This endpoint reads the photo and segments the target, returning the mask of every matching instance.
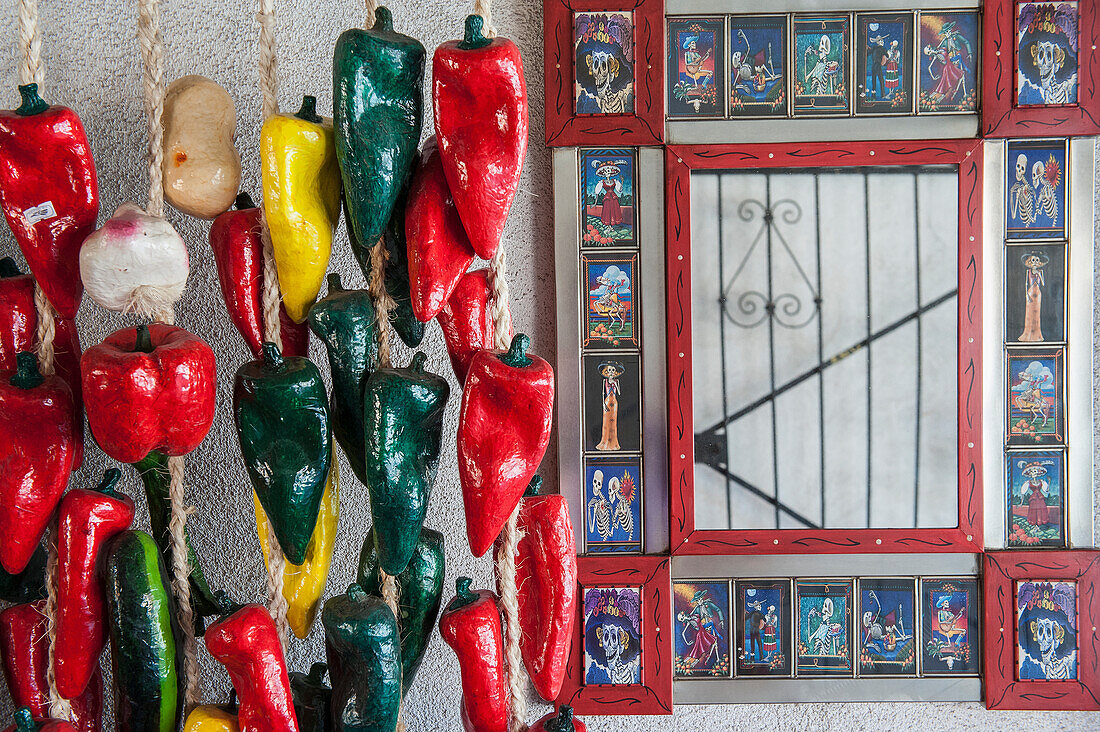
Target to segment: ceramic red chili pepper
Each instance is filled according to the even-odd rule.
[[[56,634],[54,665],[57,689],[64,698],[72,698],[81,693],[99,664],[99,659],[108,639],[105,622],[106,602],[102,583],[99,578],[102,563],[99,559],[101,549],[109,539],[130,527],[134,517],[134,504],[131,498],[114,490],[122,473],[116,467],[106,471],[100,484],[93,490],[76,488],[68,492],[61,501],[58,522],[58,577]]]
[[[260,233],[261,208],[255,206],[246,192],[237,196],[234,209],[224,212],[215,218],[210,230],[210,245],[214,254],[222,295],[231,319],[255,359],[260,357],[264,340],[262,296],[263,266],[262,241]],[[297,324],[287,315],[285,307],[280,304],[280,322],[284,356],[304,356],[308,354],[309,329],[306,323]]]
[[[521,57],[517,45],[505,38],[487,39],[483,33],[483,19],[477,14],[466,18],[464,40],[441,43],[435,52],[433,63],[434,119],[442,161],[451,192],[474,251],[485,260],[491,258],[498,246],[508,213],[517,190],[526,152],[528,132],[528,104]]]
[[[117,331],[84,353],[81,361],[82,383],[89,426],[99,446],[111,457],[121,462],[134,463],[143,459],[154,449],[171,456],[185,455],[195,449],[205,437],[213,421],[215,401],[215,361],[212,349],[199,337],[181,328],[155,323]]]
[[[298,728],[287,670],[277,629],[269,613],[263,606],[252,604],[245,606],[210,626],[205,633],[205,643],[212,656],[227,668],[238,699],[238,718],[241,732],[298,732]]]
[[[479,269],[462,275],[437,319],[445,339],[453,370],[460,384],[464,384],[471,360],[478,351],[495,348],[495,330],[490,308],[492,298],[487,269]],[[508,337],[512,338],[512,330],[509,324]]]
[[[35,551],[70,477],[74,457],[72,397],[68,387],[58,375],[44,377],[39,373],[35,354],[22,351],[17,357],[17,370],[0,372],[0,441],[6,452],[0,475],[0,565],[11,574],[19,573],[24,569]]]
[[[25,706],[16,711],[14,718],[14,724],[6,729],[5,732],[79,732],[76,727],[66,721],[50,719],[37,719],[33,718],[31,710]]]
[[[13,233],[34,275],[50,302],[63,318],[75,318],[83,292],[78,261],[80,246],[95,227],[99,209],[96,171],[86,134],[78,116],[70,109],[57,105],[50,106],[38,96],[36,83],[18,87],[23,103],[14,111],[0,111],[0,203]]]
[[[408,266],[412,308],[418,320],[428,322],[437,315],[447,302],[453,290],[474,259],[474,253],[451,195],[434,135],[425,144],[418,166],[412,175],[405,212],[405,226]]]
[[[525,335],[517,333],[508,352],[480,351],[473,357],[465,380],[458,430],[459,475],[463,493],[468,538],[472,553],[480,557],[492,545],[517,504],[544,455],[549,442],[554,392],[554,373],[547,361],[526,352],[531,340]]]
[[[517,525],[521,536],[516,548],[516,580],[520,608],[520,647],[523,659],[535,689],[543,699],[551,702],[557,698],[565,676],[575,620],[577,568],[575,539],[567,501],[562,495],[540,495],[542,477],[534,476],[521,502]]]
[[[29,708],[35,718],[49,717],[49,690],[47,678],[48,658],[47,620],[44,601],[12,606],[0,612],[0,657],[3,661],[3,671],[14,706]],[[76,728],[81,732],[100,732],[103,701],[103,683],[102,676],[98,666],[82,693],[71,700]]]
[[[572,707],[563,704],[556,712],[552,712],[541,718],[529,728],[528,732],[587,732],[587,727],[583,722],[575,718]]]
[[[0,260],[0,370],[15,370],[17,352],[35,350],[38,322],[34,299],[34,281],[31,276],[22,274],[13,259],[6,257]],[[81,393],[79,361],[81,353],[79,337],[74,320],[57,317],[55,321],[56,334],[54,343],[56,371],[69,385],[74,405],[74,471],[81,466],[83,457],[84,415]]]
[[[502,632],[500,614],[495,593],[488,590],[471,591],[471,578],[459,577],[456,581],[456,597],[448,604],[439,620],[440,635],[454,651],[459,661],[463,696],[461,718],[466,732],[507,732],[509,698],[505,686]]]

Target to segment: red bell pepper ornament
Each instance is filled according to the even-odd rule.
[[[22,351],[17,357],[17,370],[0,372],[0,433],[4,449],[0,464],[0,565],[10,574],[17,574],[24,569],[34,553],[71,475],[74,453],[73,428],[73,404],[69,388],[59,376],[44,377],[39,373],[35,354]]]
[[[253,604],[245,606],[210,626],[204,635],[207,648],[213,657],[224,665],[228,671],[238,699],[238,720],[241,732],[299,732],[288,674],[277,629],[266,608]]]
[[[405,227],[411,302],[415,316],[422,322],[428,322],[442,310],[455,287],[474,259],[474,253],[450,192],[434,135],[425,144],[418,166],[412,175],[405,212]]]
[[[519,605],[523,610],[519,616],[521,654],[535,689],[544,700],[552,702],[559,695],[567,669],[576,612],[577,565],[575,539],[567,500],[561,495],[540,495],[542,480],[540,476],[534,476],[521,502],[517,525],[520,537],[516,547],[516,581]]]
[[[541,461],[549,443],[554,393],[554,375],[552,367],[544,360],[527,352],[531,340],[526,335],[517,333],[508,352],[480,351],[473,357],[465,380],[457,437],[459,475],[463,493],[468,539],[472,553],[479,558],[492,545],[515,508]]]
[[[44,600],[34,603],[11,606],[0,613],[0,658],[3,662],[3,670],[14,707],[28,707],[35,719],[49,718],[50,697],[47,677],[48,663],[48,649],[47,620]],[[103,683],[101,671],[97,666],[90,680],[80,695],[70,700],[77,732],[100,732],[103,703]]]
[[[456,596],[446,607],[439,621],[440,634],[455,653],[460,664],[462,693],[461,718],[465,732],[508,732],[509,699],[505,684],[502,628],[496,594],[488,590],[471,591],[471,578],[459,577],[456,581]]]
[[[528,129],[528,102],[519,47],[506,38],[487,39],[483,34],[483,19],[477,14],[466,18],[464,40],[441,43],[435,52],[433,62],[434,119],[442,163],[453,198],[474,251],[483,259],[490,259],[498,247],[510,207],[517,191],[527,147]]]
[[[108,540],[130,527],[134,518],[134,504],[131,498],[114,490],[122,473],[116,468],[106,470],[101,483],[93,490],[77,488],[68,492],[61,501],[58,523],[58,577],[56,634],[54,666],[57,689],[64,698],[73,698],[82,693],[93,673],[99,669],[99,658],[107,642],[106,603],[103,586],[99,578],[102,564],[99,558],[101,549]]]
[[[488,278],[489,269],[478,269],[462,276],[444,307],[436,318],[443,333],[454,373],[460,384],[464,384],[471,360],[480,350],[492,350],[495,346],[495,329],[491,312],[492,296]],[[511,318],[509,316],[508,339],[512,338]]]
[[[247,193],[242,193],[236,198],[235,208],[221,214],[214,220],[210,230],[209,240],[214,256],[223,299],[231,319],[255,359],[259,359],[262,354],[264,319],[262,300],[263,265],[263,248],[260,230],[261,209],[256,207]],[[285,357],[308,355],[309,328],[307,323],[294,323],[280,303],[280,331],[283,344],[282,352]]]
[[[541,718],[529,728],[528,732],[587,732],[587,726],[580,720],[575,718],[573,708],[567,705],[562,705],[556,712],[552,712]]]
[[[37,340],[38,316],[34,301],[34,281],[32,277],[21,273],[13,259],[6,257],[0,260],[0,370],[16,370],[16,354],[21,351],[35,351]],[[56,372],[69,386],[73,399],[74,471],[81,466],[83,457],[84,413],[81,392],[79,363],[81,352],[79,337],[74,320],[57,317],[55,321],[55,338],[54,343]]]
[[[215,402],[215,361],[212,349],[199,337],[181,328],[156,323],[117,331],[85,353],[81,361],[82,383],[89,426],[98,444],[111,457],[123,463],[137,463],[155,449],[169,456],[182,456],[194,450],[204,439],[213,421]]]
[[[18,87],[23,103],[14,111],[0,111],[0,203],[13,233],[35,278],[41,286],[47,298],[63,318],[75,318],[83,293],[78,260],[81,244],[95,227],[99,209],[96,171],[89,144],[79,117],[68,107],[47,104],[39,97],[36,83]]]

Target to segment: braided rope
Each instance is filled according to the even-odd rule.
[[[159,0],[139,0],[139,15],[137,36],[144,64],[143,84],[144,88],[144,103],[148,128],[149,204],[146,211],[152,216],[164,217],[164,177],[162,168],[163,156],[163,110],[165,93],[164,72],[164,46],[160,28]]]
[[[474,0],[474,14],[480,15],[484,19],[483,32],[486,38],[492,38],[497,35],[495,27],[492,22],[491,4],[491,0]]]
[[[283,581],[285,569],[287,563],[275,533],[274,526],[268,517],[265,510],[261,507],[262,520],[265,524],[267,541],[266,564],[267,570],[266,574],[269,603],[269,610],[277,629],[281,645],[285,654],[291,631],[287,617],[289,604],[283,593]]]
[[[41,372],[47,376],[55,373],[56,311],[45,295],[41,287],[35,283],[34,299],[37,315],[37,353]]]
[[[47,621],[48,656],[47,679],[50,694],[49,715],[55,719],[73,721],[73,710],[70,702],[61,696],[57,689],[54,659],[56,632],[58,577],[58,554],[56,521],[51,527],[47,541],[48,553],[46,577],[47,595],[45,609]]]
[[[43,84],[44,79],[44,70],[41,60],[41,38],[38,21],[39,17],[37,0],[19,0],[18,7],[18,46],[20,53],[19,71],[20,83],[24,85],[31,83]]]
[[[365,14],[364,27],[370,29],[374,27],[376,11],[378,6],[377,0],[365,0],[364,5]]]

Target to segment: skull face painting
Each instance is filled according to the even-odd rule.
[[[586,685],[627,685],[641,683],[641,597],[639,588],[583,588],[584,608],[584,660]]]
[[[607,13],[578,13],[574,15],[575,79],[575,102],[577,114],[630,114],[634,112],[633,19],[631,12],[611,12]]]
[[[1017,6],[1017,104],[1021,106],[1070,105],[1078,102],[1078,3],[1074,0],[1054,3],[1023,3]]]
[[[1017,678],[1022,681],[1068,680],[1077,679],[1078,638],[1077,633],[1077,582],[1065,580],[1046,581],[1020,581],[1016,583],[1017,649]]]

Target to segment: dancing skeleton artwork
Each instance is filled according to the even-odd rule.
[[[720,654],[719,641],[725,631],[725,619],[722,610],[711,598],[708,590],[702,589],[695,592],[690,602],[690,610],[686,612],[682,611],[677,614],[677,619],[682,625],[681,636],[689,648],[683,662],[689,667],[702,666],[713,667]]]
[[[912,632],[905,633],[903,614],[901,607],[884,612],[877,594],[872,589],[869,593],[877,608],[873,611],[865,611],[862,618],[863,632],[863,646],[881,652],[893,651],[899,643],[912,637]]]
[[[832,58],[833,53],[831,40],[828,35],[822,34],[816,47],[808,47],[805,52],[806,58],[806,81],[810,94],[821,95],[830,95],[836,93],[840,62]]]
[[[814,655],[831,656],[840,655],[840,645],[843,632],[843,624],[832,622],[834,613],[834,603],[832,598],[824,597],[820,610],[815,607],[810,609],[809,617],[818,618],[818,625],[809,635],[807,639]]]
[[[956,21],[947,21],[941,26],[935,46],[929,44],[924,47],[923,54],[929,59],[927,69],[929,76],[937,82],[931,93],[935,102],[952,102],[965,97],[969,94],[966,83],[969,70],[968,61],[973,61],[973,49],[968,39],[958,31]]]

